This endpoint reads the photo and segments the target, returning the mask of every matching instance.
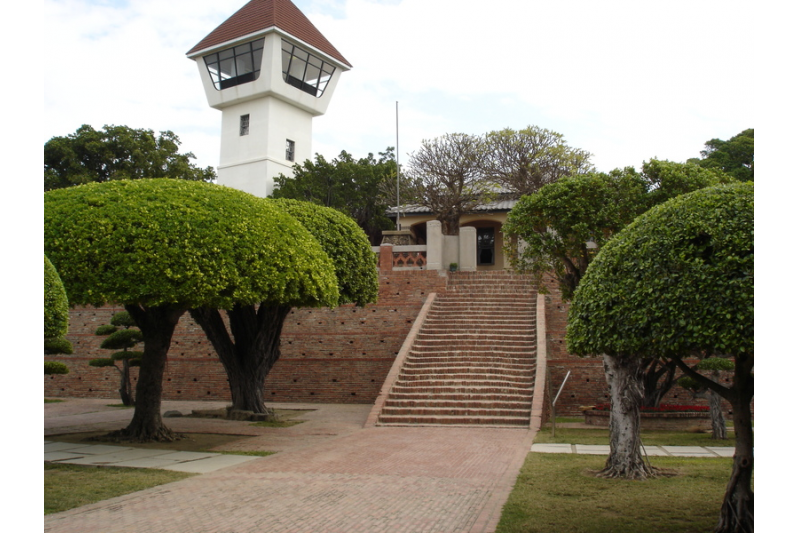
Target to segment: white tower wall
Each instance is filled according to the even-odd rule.
[[[349,67],[277,28],[274,28],[265,34],[245,37],[194,53],[192,57],[196,60],[209,105],[222,112],[220,163],[218,170],[218,183],[245,191],[258,196],[268,196],[274,188],[274,178],[281,174],[293,176],[292,166],[312,158],[312,117],[325,114],[342,71]],[[264,50],[259,77],[254,81],[219,90],[214,87],[203,57],[216,51],[264,37]],[[322,95],[318,98],[286,83],[283,78],[281,50],[282,40],[286,40],[333,64],[336,68]],[[242,115],[249,115],[249,132],[245,135],[239,134]],[[286,140],[294,141],[294,162],[286,159]]]

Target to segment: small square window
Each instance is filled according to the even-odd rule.
[[[240,136],[248,135],[249,133],[249,114],[244,115],[240,116]]]
[[[295,158],[295,141],[287,139],[286,142],[286,160],[294,162]]]

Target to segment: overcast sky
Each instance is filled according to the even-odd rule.
[[[708,138],[727,139],[754,124],[754,81],[742,69],[754,61],[752,48],[740,46],[752,23],[754,2],[549,1],[527,0],[295,0],[296,4],[355,68],[342,75],[327,114],[314,119],[313,150],[329,158],[345,150],[358,157],[395,145],[395,102],[399,102],[400,163],[426,139],[457,132],[480,134],[507,127],[520,129],[532,124],[564,134],[569,145],[590,151],[598,170],[640,164],[651,157],[681,161],[697,156]],[[183,142],[182,150],[194,152],[200,165],[218,165],[220,113],[207,105],[196,65],[184,54],[248,0],[44,0],[45,29],[56,52],[45,56],[43,142],[54,136],[68,135],[85,123],[100,129],[105,123],[176,132]]]

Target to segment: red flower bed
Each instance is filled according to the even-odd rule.
[[[693,405],[695,406],[677,405],[662,405],[658,407],[640,407],[640,412],[707,412],[710,408],[707,406],[701,406]],[[602,404],[598,404],[594,406],[594,410],[610,411],[610,404],[606,403]]]

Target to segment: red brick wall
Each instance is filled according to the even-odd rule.
[[[287,317],[282,336],[281,357],[265,381],[266,401],[298,402],[373,403],[391,365],[429,292],[443,291],[447,280],[436,271],[413,271],[381,272],[379,302],[362,309],[351,305],[332,309],[296,309]],[[68,396],[118,399],[119,375],[113,368],[95,368],[88,365],[90,358],[107,357],[110,352],[99,348],[103,338],[93,335],[99,325],[108,323],[119,307],[72,309],[70,317],[70,331],[67,337],[76,349],[73,355],[48,357],[68,364],[70,374],[45,376],[45,395],[49,397]],[[230,398],[225,372],[199,326],[186,314],[179,322],[168,357],[162,398],[195,400],[200,399],[226,400]],[[134,384],[138,372],[133,368]]]
[[[381,271],[379,302],[364,308],[345,306],[334,309],[295,309],[287,318],[282,337],[282,355],[265,382],[266,401],[294,402],[373,403],[397,353],[429,292],[443,292],[447,278],[434,271]],[[546,392],[556,393],[567,372],[571,374],[557,402],[556,411],[559,416],[580,415],[580,407],[609,401],[601,358],[581,358],[567,353],[565,340],[568,303],[563,302],[556,286],[549,285],[550,294],[546,296],[548,363],[549,382]],[[75,309],[71,311],[70,332],[67,337],[73,344],[76,352],[70,356],[54,356],[49,359],[65,362],[71,371],[66,375],[45,376],[45,394],[50,397],[65,396],[107,398],[118,398],[119,375],[113,368],[95,368],[88,365],[89,359],[108,356],[109,351],[98,348],[103,338],[93,335],[99,325],[108,323],[119,307]],[[173,338],[163,385],[165,399],[201,399],[230,400],[225,372],[201,329],[187,314],[181,320]],[[664,403],[704,405],[704,400],[694,400],[686,390],[676,386],[670,392]],[[134,367],[132,374],[134,381],[138,373]]]

